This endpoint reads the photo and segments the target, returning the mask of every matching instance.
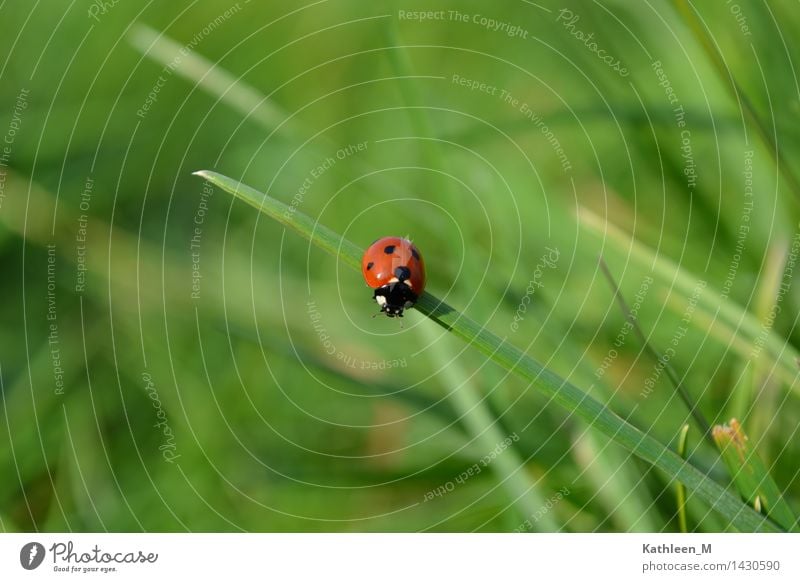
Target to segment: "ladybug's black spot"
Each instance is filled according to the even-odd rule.
[[[413,258],[414,258],[419,261],[420,260],[420,256],[418,252],[415,248],[412,247],[411,251]]]
[[[394,274],[400,282],[402,282],[410,278],[411,274],[410,269],[405,266],[399,266],[394,269]]]
[[[384,253],[388,255],[390,255],[394,253],[395,249],[395,245],[387,245],[384,249]]]
[[[369,262],[367,265],[367,270],[371,270],[373,268],[374,264],[373,262]]]

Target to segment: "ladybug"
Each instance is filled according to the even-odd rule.
[[[371,244],[364,254],[362,260],[362,273],[367,284],[374,289],[373,297],[380,306],[380,311],[390,317],[402,317],[404,309],[412,307],[423,292],[426,280],[424,262],[418,249],[410,240],[399,237],[384,237]]]

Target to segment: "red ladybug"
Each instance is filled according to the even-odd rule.
[[[412,307],[423,292],[426,280],[424,262],[419,251],[411,241],[401,237],[384,237],[371,244],[362,258],[362,273],[367,284],[374,289],[373,297],[380,306],[383,313],[390,317],[402,317],[404,309]]]

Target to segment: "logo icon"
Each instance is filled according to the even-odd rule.
[[[37,542],[29,542],[23,546],[20,552],[20,562],[23,568],[27,570],[33,570],[40,566],[45,557],[45,549],[43,545]]]

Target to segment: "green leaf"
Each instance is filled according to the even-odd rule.
[[[737,103],[749,125],[754,128],[766,148],[772,155],[776,163],[776,168],[781,174],[795,197],[788,199],[796,205],[800,195],[800,179],[793,173],[791,165],[785,158],[782,148],[778,147],[778,138],[774,135],[767,122],[759,115],[747,94],[739,84],[719,50],[716,41],[690,1],[686,0],[672,0],[676,10],[696,40],[703,49],[718,75],[720,81],[727,89],[733,102]]]
[[[174,40],[164,33],[141,23],[134,23],[127,34],[127,40],[144,55],[154,60],[183,78],[196,83],[210,94],[222,99],[246,118],[252,118],[267,128],[279,128],[282,134],[291,135],[298,130],[296,121],[286,125],[291,115],[241,79],[194,51],[186,51],[184,46]],[[176,62],[181,63],[179,67],[174,66]]]
[[[654,501],[643,481],[638,465],[628,452],[609,442],[607,437],[586,430],[582,422],[572,432],[572,453],[581,470],[583,477],[589,484],[596,498],[596,502],[602,505],[602,514],[607,516],[615,525],[615,531],[636,532],[644,533],[657,531],[661,529],[657,520]]]
[[[795,397],[800,395],[797,363],[800,353],[773,329],[765,330],[760,320],[735,302],[731,296],[720,302],[721,293],[708,285],[697,295],[698,279],[679,265],[655,251],[615,225],[609,223],[585,207],[580,207],[578,217],[580,224],[608,244],[610,248],[650,272],[662,282],[667,306],[679,313],[683,312],[685,305],[676,305],[667,290],[685,297],[697,296],[697,303],[691,325],[707,332],[709,336],[746,359],[754,358],[754,346],[761,345],[764,351],[759,356],[766,359],[763,366],[772,371]]]
[[[728,425],[716,425],[713,430],[713,437],[740,493],[744,499],[758,510],[763,511],[786,529],[792,531],[799,531],[796,518],[788,504],[783,498],[778,487],[767,471],[765,465],[752,447],[748,445],[748,438],[742,429],[740,424],[734,417]]]
[[[7,516],[0,514],[0,533],[13,533],[18,532],[14,525],[14,522]]]
[[[688,532],[686,509],[686,488],[684,484],[679,482],[676,491],[677,498],[678,514],[680,531],[684,534]],[[679,434],[678,453],[682,458],[686,459],[687,447],[687,438],[689,429],[689,425],[685,424],[681,429]]]
[[[781,531],[779,527],[744,503],[661,443],[625,421],[606,406],[526,355],[520,350],[473,321],[429,292],[425,292],[415,306],[417,310],[469,344],[501,367],[527,380],[543,394],[641,458],[666,472],[670,477],[683,483],[737,528],[744,531]],[[200,171],[195,174],[235,196],[307,239],[351,267],[358,270],[363,250],[295,209],[235,180],[211,171]]]
[[[428,346],[428,356],[437,362],[448,361],[448,365],[441,367],[442,384],[449,388],[451,401],[466,429],[483,454],[489,453],[511,435],[503,433],[471,377],[454,358],[454,353],[448,350],[445,342],[437,341],[437,333],[433,326],[419,326],[419,330]],[[489,467],[492,472],[496,473],[501,485],[520,511],[520,519],[524,521],[537,514],[548,501],[537,483],[526,471],[524,461],[513,447],[509,447],[493,460]],[[541,515],[537,523],[537,531],[557,531],[560,527],[550,512]]]

